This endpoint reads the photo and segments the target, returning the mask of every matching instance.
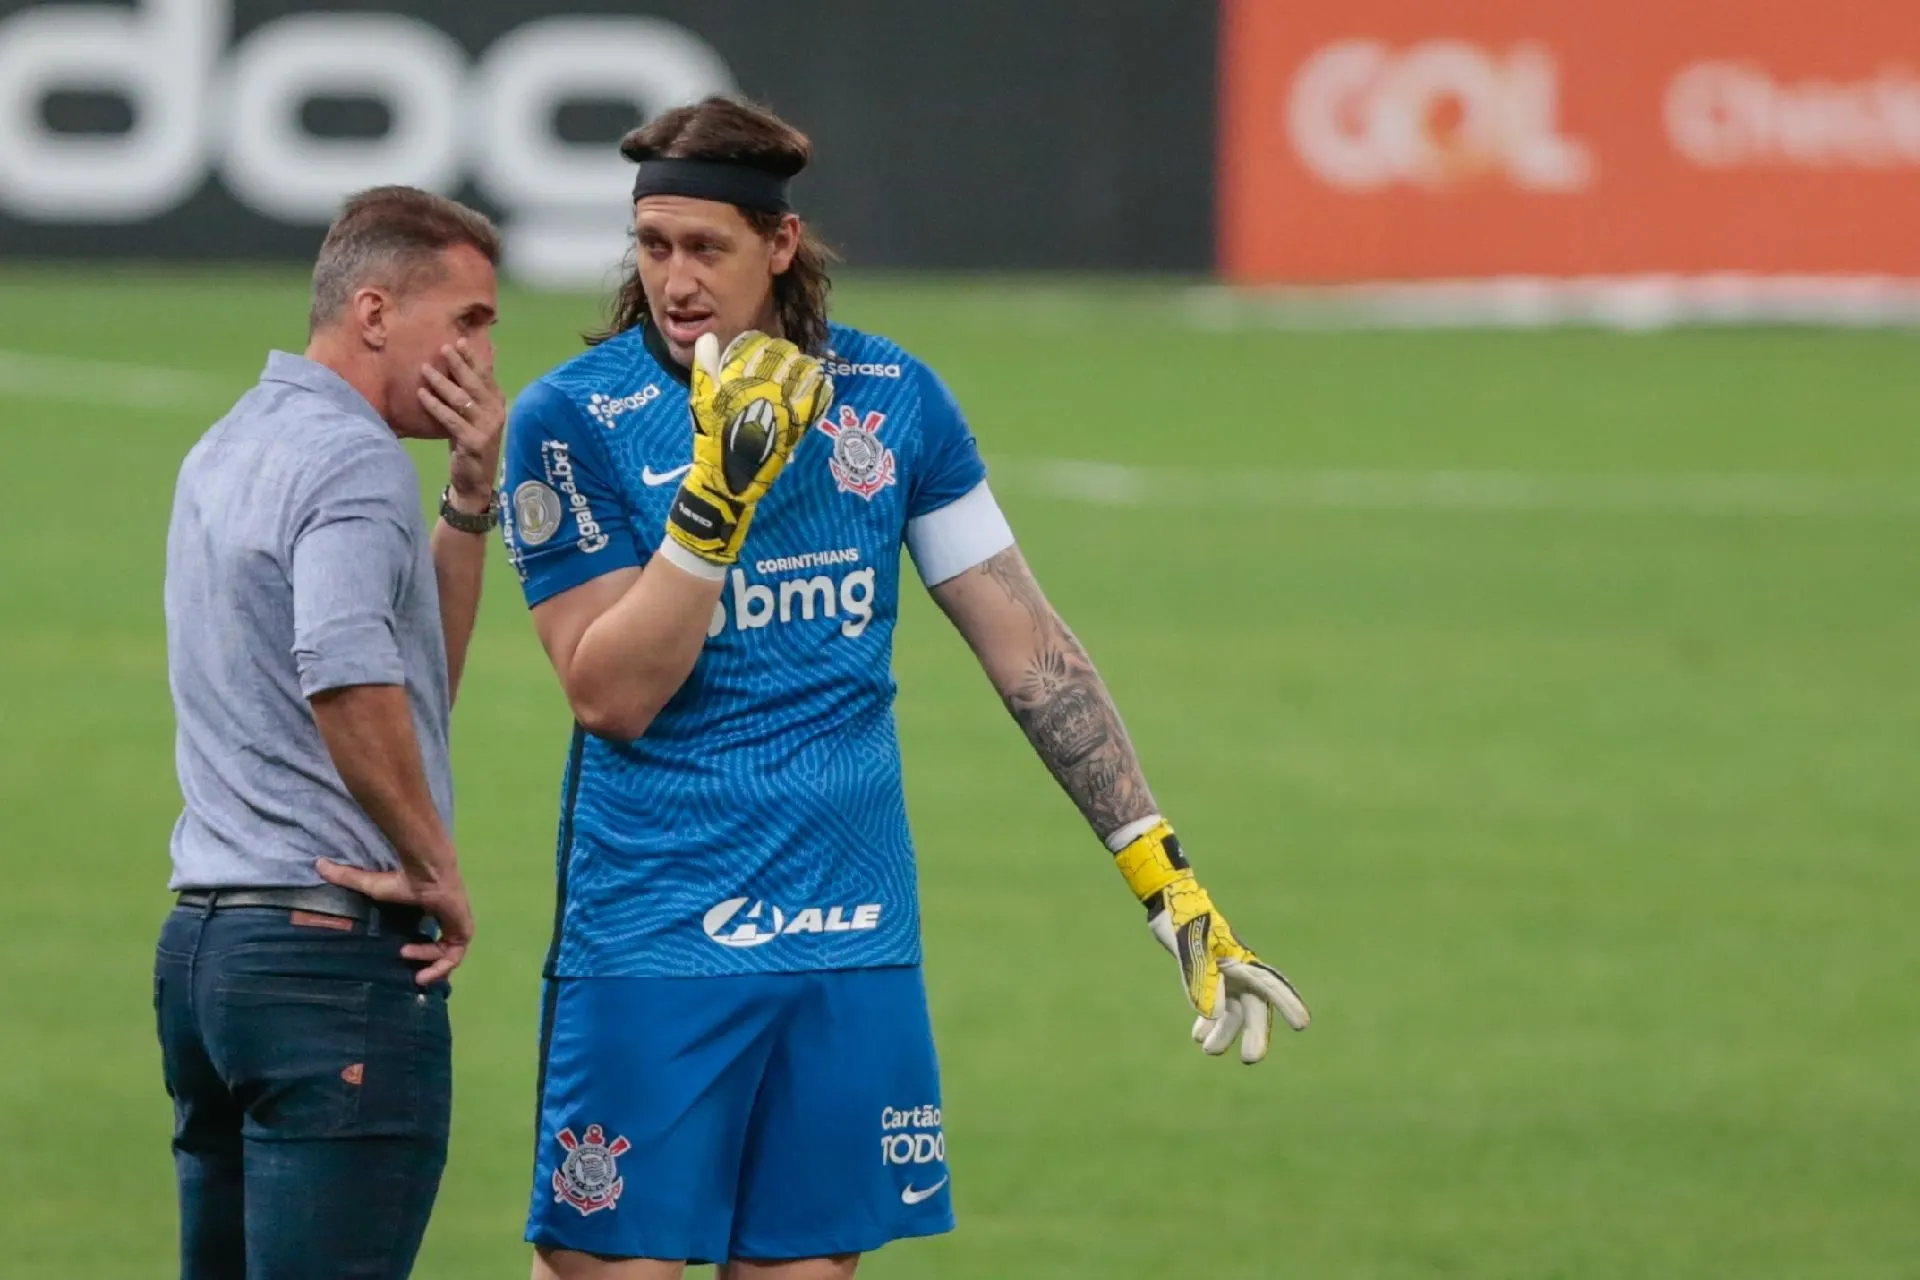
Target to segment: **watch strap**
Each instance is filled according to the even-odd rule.
[[[442,493],[439,511],[440,518],[452,528],[461,532],[476,534],[486,534],[498,525],[499,495],[497,491],[491,495],[485,514],[476,515],[461,511],[453,505],[452,487],[448,486]]]

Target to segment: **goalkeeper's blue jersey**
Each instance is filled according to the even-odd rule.
[[[730,570],[693,673],[637,741],[610,741],[575,729],[563,776],[557,855],[559,892],[548,976],[681,976],[855,968],[919,963],[920,953],[916,877],[893,712],[892,648],[906,523],[966,496],[986,478],[975,443],[952,397],[930,370],[887,340],[835,325],[828,358],[837,396],[825,420],[806,435],[755,514],[737,567]],[[503,534],[530,607],[617,569],[643,565],[662,540],[669,505],[693,457],[685,377],[646,325],[583,353],[531,385],[514,404],[505,447]]]

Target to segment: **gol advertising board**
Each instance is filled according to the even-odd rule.
[[[1222,16],[1218,252],[1224,275],[1248,283],[1659,273],[1920,274],[1920,5],[1909,0],[1615,0],[1602,4],[1543,4],[1533,0],[1225,0]]]

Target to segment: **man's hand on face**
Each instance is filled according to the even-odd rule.
[[[482,513],[491,502],[506,418],[506,401],[494,378],[491,360],[476,354],[464,338],[441,349],[448,370],[445,374],[430,364],[423,367],[424,384],[418,392],[423,407],[447,433],[450,449],[449,482],[456,504],[473,514]]]

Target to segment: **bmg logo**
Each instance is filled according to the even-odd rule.
[[[610,215],[623,234],[627,167],[612,146],[569,144],[553,130],[562,103],[586,100],[632,103],[643,117],[734,87],[728,68],[713,47],[681,26],[651,17],[545,17],[506,32],[473,64],[456,40],[423,19],[393,12],[299,13],[265,24],[230,49],[231,0],[145,0],[137,7],[61,3],[28,8],[0,21],[0,210],[27,220],[129,224],[165,213],[193,196],[211,168],[237,199],[266,216],[294,223],[330,222],[347,195],[370,186],[398,182],[449,192],[469,176],[507,216],[510,252],[523,257],[564,252],[564,240]],[[75,90],[124,96],[133,108],[133,127],[117,135],[72,135],[49,128],[41,113],[50,96]],[[378,137],[320,138],[302,126],[302,111],[316,99],[374,99],[390,122]]]

